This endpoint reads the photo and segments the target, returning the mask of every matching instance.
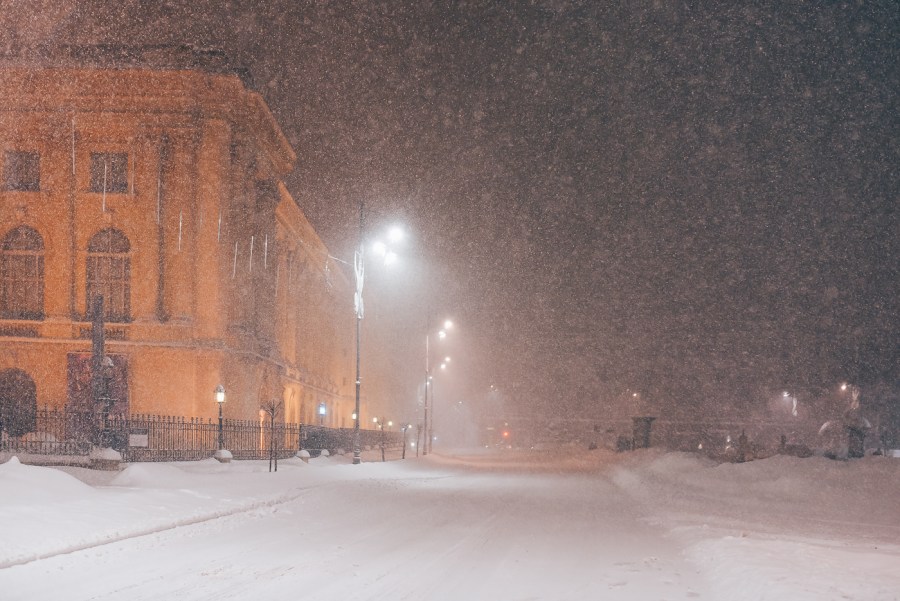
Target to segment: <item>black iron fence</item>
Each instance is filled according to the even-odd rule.
[[[353,447],[353,429],[349,428],[334,429],[320,426],[304,425],[302,429],[301,438],[302,448],[313,452],[327,449],[331,452],[351,452]],[[380,449],[382,444],[388,449],[403,447],[402,433],[385,430],[360,430],[360,445],[363,450],[369,450]]]
[[[0,422],[0,452],[56,457],[87,457],[95,447],[110,447],[121,453],[125,462],[139,462],[200,460],[211,457],[219,447],[219,421],[214,419],[151,415],[112,415],[38,409],[30,419],[28,432],[14,437]],[[321,426],[263,421],[224,419],[221,426],[223,445],[235,459],[267,459],[273,456],[284,458],[292,456],[302,449],[308,449],[313,456],[325,449],[332,453],[352,452],[353,429],[334,429]],[[400,433],[374,430],[360,430],[360,440],[362,448],[392,448],[401,445]]]

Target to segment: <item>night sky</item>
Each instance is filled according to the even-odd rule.
[[[365,200],[372,229],[399,218],[413,234],[402,275],[373,274],[366,305],[411,382],[421,369],[427,315],[454,317],[461,328],[452,350],[460,360],[448,387],[476,405],[492,383],[503,391],[508,413],[601,415],[609,403],[634,389],[660,406],[698,407],[705,401],[747,407],[786,387],[808,395],[833,389],[839,381],[898,384],[900,221],[896,212],[900,187],[900,5],[896,2],[712,3],[702,9],[683,2],[395,2],[125,2],[23,3],[3,16],[6,52],[60,43],[182,44],[222,49],[253,73],[254,87],[264,96],[300,158],[288,188],[336,256],[349,256],[356,241],[356,204]],[[41,19],[21,6],[47,4]]]

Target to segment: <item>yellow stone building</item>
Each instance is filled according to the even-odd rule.
[[[90,402],[91,298],[103,296],[110,390],[118,412],[213,417],[218,409],[212,392],[221,383],[227,391],[225,418],[258,419],[262,401],[283,400],[285,421],[352,427],[355,342],[352,281],[334,260],[282,182],[298,159],[260,95],[248,89],[237,75],[206,70],[91,67],[33,67],[0,65],[0,157],[3,169],[0,187],[0,396],[9,411],[17,405],[85,410]]]

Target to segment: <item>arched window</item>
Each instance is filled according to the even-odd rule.
[[[111,322],[125,322],[130,320],[130,245],[128,239],[121,231],[110,228],[99,232],[92,237],[88,245],[87,266],[87,307],[89,312],[96,297],[102,296],[104,300],[104,310],[105,320]]]
[[[37,403],[36,388],[34,381],[26,372],[14,368],[0,371],[0,432],[4,431],[11,436],[21,436],[35,430],[36,424]]]
[[[42,238],[38,232],[27,226],[20,226],[7,233],[2,242],[2,259],[0,259],[0,316],[7,319],[43,319],[44,313],[44,246]]]

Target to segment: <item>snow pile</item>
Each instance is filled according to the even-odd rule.
[[[105,447],[94,447],[89,454],[90,459],[94,460],[109,461],[113,461],[117,462],[122,460],[122,455],[117,451],[111,448]]]
[[[17,506],[34,506],[62,504],[73,498],[94,498],[94,489],[68,474],[49,468],[36,468],[21,464],[16,456],[0,466],[0,507]]]
[[[697,455],[685,453],[669,453],[657,456],[650,454],[624,462],[613,470],[613,480],[637,499],[653,505],[658,498],[667,501],[657,509],[674,517],[702,510],[708,516],[707,523],[730,519],[736,515],[759,522],[758,527],[776,531],[786,528],[795,530],[805,524],[805,530],[814,535],[817,530],[839,528],[847,535],[864,536],[856,527],[859,519],[870,525],[893,529],[900,529],[900,506],[886,501],[900,494],[900,462],[882,457],[869,457],[849,462],[834,461],[820,457],[802,459],[789,456],[776,456],[759,461],[717,464]]]
[[[272,503],[294,493],[285,489],[283,478],[267,478],[265,462],[248,462],[235,469],[236,478],[228,478],[229,466],[211,459],[202,462],[178,464],[152,463],[130,465],[125,470],[103,477],[101,472],[79,468],[57,468],[22,465],[14,458],[0,466],[0,506],[3,543],[0,547],[0,568],[59,554],[217,518]],[[302,464],[297,459],[296,463],[280,462],[279,469],[290,469]],[[101,486],[88,486],[69,473]]]
[[[789,540],[750,535],[739,537],[727,536],[706,539],[688,548],[687,556],[697,564],[710,582],[712,590],[727,593],[730,601],[811,601],[830,600],[893,601],[897,599],[900,586],[900,548],[890,545],[886,548],[875,545],[869,546],[811,539]]]
[[[204,475],[190,473],[171,464],[165,463],[137,463],[130,465],[116,476],[111,482],[111,486],[138,488],[188,488],[197,484],[198,480]]]
[[[671,453],[648,461],[615,467],[612,479],[645,507],[655,523],[666,528],[685,546],[685,555],[702,569],[711,589],[735,601],[853,599],[868,601],[895,601],[900,587],[900,462],[878,456],[850,462],[833,461],[818,457],[801,459],[784,455],[746,463],[717,465],[691,454]]]

